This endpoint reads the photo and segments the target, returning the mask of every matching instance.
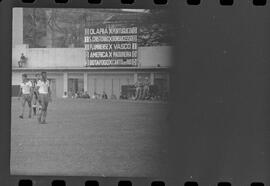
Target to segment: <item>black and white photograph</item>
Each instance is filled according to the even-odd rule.
[[[10,171],[11,175],[45,175],[68,176],[90,176],[161,177],[168,168],[168,123],[170,96],[170,70],[172,66],[172,56],[175,28],[168,22],[169,14],[165,9],[88,9],[54,8],[13,8],[12,51],[11,140]]]

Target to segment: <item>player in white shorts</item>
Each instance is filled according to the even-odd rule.
[[[46,72],[42,72],[41,75],[41,80],[38,81],[36,87],[36,88],[38,91],[38,97],[39,103],[41,106],[42,107],[41,110],[38,115],[38,122],[41,124],[46,124],[47,109],[48,105],[51,100],[51,93],[49,79],[48,81]]]
[[[32,85],[31,80],[30,82],[27,78],[27,76],[28,75],[24,74],[22,76],[22,83],[20,84],[19,99],[22,97],[22,108],[21,115],[19,116],[22,120],[24,116],[25,105],[26,101],[29,107],[29,113],[28,117],[31,118],[32,106],[31,108],[32,92]]]

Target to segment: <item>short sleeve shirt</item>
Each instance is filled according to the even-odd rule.
[[[36,86],[39,87],[38,90],[39,93],[42,94],[48,94],[49,87],[50,85],[48,80],[46,80],[46,82],[40,80],[38,81]]]
[[[31,93],[31,89],[32,85],[31,81],[26,82],[24,83],[23,81],[20,85],[21,90],[22,88],[22,93],[25,94],[30,94]]]

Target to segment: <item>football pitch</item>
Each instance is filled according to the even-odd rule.
[[[153,177],[162,175],[162,171],[166,170],[167,164],[167,149],[166,140],[168,105],[164,103],[138,102],[132,101],[110,100],[60,99],[55,99],[48,106],[47,124],[38,124],[37,117],[27,118],[28,106],[25,110],[24,119],[19,118],[21,107],[20,101],[12,97],[11,136],[11,174],[30,175],[58,175],[69,176],[73,175],[80,176],[135,176],[139,177],[144,176]]]

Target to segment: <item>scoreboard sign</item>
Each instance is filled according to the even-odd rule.
[[[137,35],[138,31],[137,27],[128,27],[122,28],[109,26],[105,28],[85,28],[85,42],[86,62],[87,60],[86,66],[98,67],[107,66],[138,66],[138,58]]]

